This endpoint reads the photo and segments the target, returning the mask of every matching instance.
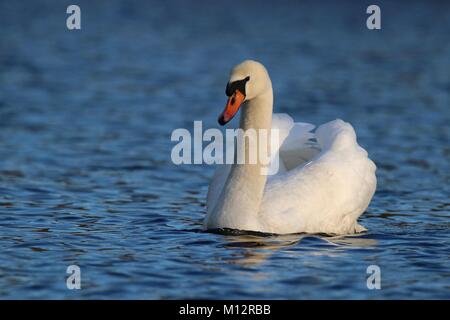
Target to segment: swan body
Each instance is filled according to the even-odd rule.
[[[247,60],[233,68],[229,84],[237,86],[244,92],[245,99],[242,103],[240,125],[240,129],[279,129],[279,147],[275,151],[279,158],[278,172],[273,175],[261,175],[261,163],[224,165],[218,168],[209,186],[207,200],[207,212],[205,223],[207,229],[226,228],[279,234],[304,233],[348,234],[366,230],[356,220],[367,208],[376,188],[375,164],[369,159],[366,151],[358,145],[355,131],[350,124],[338,119],[321,125],[313,133],[314,125],[306,123],[295,123],[288,114],[272,114],[273,95],[271,82],[267,72],[263,65],[255,61]],[[230,120],[229,109],[238,110],[228,105],[226,109],[219,120],[221,124]],[[231,95],[229,101],[234,102],[239,95]],[[247,78],[244,89],[241,81]]]

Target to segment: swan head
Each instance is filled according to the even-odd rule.
[[[230,77],[226,87],[226,94],[228,97],[227,105],[222,113],[219,117],[218,121],[220,125],[224,125],[230,121],[236,114],[243,103],[251,100],[272,89],[271,82],[266,68],[259,62],[251,60],[247,60],[233,67],[230,73]]]

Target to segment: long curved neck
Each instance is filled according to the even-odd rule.
[[[270,130],[272,121],[273,97],[273,93],[271,88],[264,93],[260,95],[249,101],[242,106],[240,121],[240,128],[244,130],[253,129],[263,129]]]
[[[271,128],[272,122],[273,94],[271,86],[265,93],[260,95],[244,104],[241,109],[240,128],[246,131],[253,128],[256,132],[255,136],[257,141],[253,145],[249,143],[248,139],[244,139],[245,159],[245,164],[233,164],[230,173],[222,191],[221,195],[214,210],[213,220],[220,225],[235,229],[248,230],[254,230],[258,223],[258,214],[263,195],[264,189],[266,183],[267,175],[262,174],[265,163],[260,158],[260,154],[259,149],[261,145],[260,139],[265,137],[259,133],[262,128],[268,133]],[[258,148],[256,155],[256,163],[250,164],[248,160],[251,153],[255,154],[254,146]],[[269,147],[265,146],[266,152]],[[266,143],[269,139],[265,139]]]

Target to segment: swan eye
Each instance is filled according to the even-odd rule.
[[[232,94],[231,87],[231,83],[229,82],[228,81],[225,92],[227,96],[231,96]]]
[[[247,77],[241,80],[237,80],[232,82],[228,82],[226,87],[226,91],[225,91],[227,96],[232,96],[236,90],[238,90],[245,95],[246,93],[245,86],[246,88],[246,83],[250,80],[250,76],[247,76]]]

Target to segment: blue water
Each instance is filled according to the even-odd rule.
[[[0,1],[0,298],[129,299],[193,298],[324,299],[450,298],[449,242],[450,182],[450,6],[448,2],[377,2],[382,8],[382,31],[369,31],[365,25],[367,2],[317,2],[195,1],[76,1],[82,11],[82,31],[68,31],[65,25],[67,1],[6,1]],[[230,66],[250,57],[266,64],[273,80],[276,112],[289,112],[296,120],[319,124],[339,117],[353,123],[360,141],[377,165],[378,190],[360,222],[370,231],[356,236],[294,235],[285,236],[233,235],[202,232],[207,184],[215,168],[206,165],[174,166],[170,159],[172,129],[183,127],[192,130],[194,120],[204,120],[204,127],[217,127],[216,119],[226,100],[224,92]],[[81,290],[66,289],[66,267],[75,264],[81,267]],[[368,265],[378,265],[381,270],[381,290],[369,290],[366,285]]]

